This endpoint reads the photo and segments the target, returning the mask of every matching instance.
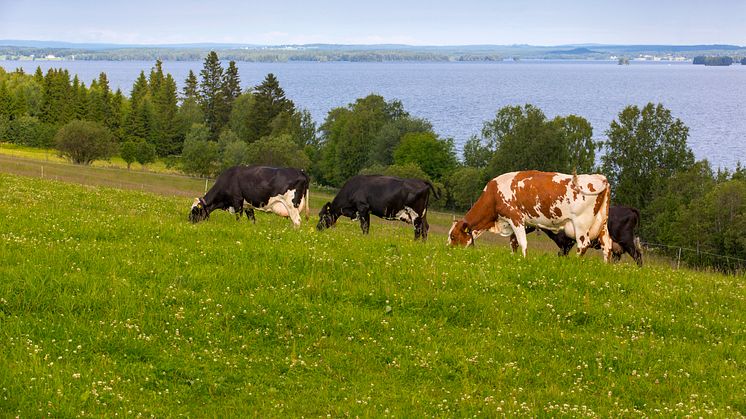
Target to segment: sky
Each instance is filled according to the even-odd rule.
[[[521,44],[550,45],[589,43],[614,44],[727,44],[746,45],[746,0],[487,0],[414,1],[398,0],[277,0],[271,1],[145,0],[0,0],[0,39],[143,44],[201,43],[205,42],[271,45],[321,43],[350,44],[370,44],[391,43],[417,45]]]

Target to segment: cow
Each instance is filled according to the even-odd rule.
[[[610,194],[610,187],[606,178],[601,174],[579,175],[570,175],[554,172],[520,171],[503,174],[488,182],[478,200],[461,220],[455,221],[449,232],[448,241],[450,245],[473,245],[475,237],[487,230],[506,236],[514,234],[525,258],[527,249],[526,226],[542,228],[555,232],[561,230],[578,241],[578,254],[582,256],[587,250],[593,239],[598,239],[604,253],[604,260],[608,262],[611,251],[611,241],[607,229],[607,224]]]
[[[188,219],[193,223],[208,219],[211,212],[218,209],[228,211],[236,215],[236,220],[240,220],[241,215],[245,213],[248,219],[255,222],[254,209],[266,212],[271,212],[284,217],[289,217],[296,228],[301,224],[300,212],[305,211],[307,220],[309,215],[308,200],[309,176],[302,171],[292,168],[279,168],[263,166],[234,166],[221,173],[214,184],[203,198],[195,198]]]
[[[338,218],[343,215],[354,220],[359,218],[363,235],[369,233],[370,214],[389,220],[400,220],[414,225],[415,240],[419,239],[426,240],[428,235],[429,225],[427,221],[427,211],[431,190],[435,198],[439,200],[439,194],[430,182],[418,179],[404,178],[376,175],[359,175],[351,178],[344,184],[332,202],[328,202],[324,205],[319,213],[319,222],[316,228],[320,231],[334,226]]]
[[[640,213],[636,208],[624,206],[611,206],[609,210],[609,216],[607,226],[608,231],[612,240],[612,257],[614,261],[619,261],[624,253],[628,253],[635,261],[639,267],[643,265],[642,249],[639,238],[635,234],[635,230],[639,227]],[[563,231],[555,232],[545,229],[541,229],[560,249],[558,256],[566,256],[575,244],[575,240],[567,236]],[[514,234],[510,236],[510,243],[513,251],[516,251],[519,245]],[[593,240],[591,244],[593,248],[600,249],[600,245],[597,240]],[[534,227],[526,227],[526,233],[534,232]]]

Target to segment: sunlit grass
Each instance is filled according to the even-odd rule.
[[[429,243],[414,243],[410,227],[386,222],[375,225],[369,237],[360,236],[358,225],[345,221],[325,233],[316,232],[312,221],[295,230],[288,220],[259,213],[255,225],[222,212],[195,226],[185,221],[190,199],[67,184],[0,174],[4,203],[0,209],[0,366],[0,410],[3,416],[216,416],[437,416],[552,415],[739,416],[746,413],[744,278],[629,265],[605,265],[596,258],[558,258],[551,254],[531,254],[526,260],[511,254],[506,246],[480,246],[470,249],[447,249],[444,235],[433,234]]]

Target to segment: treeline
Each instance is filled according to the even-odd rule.
[[[429,121],[409,114],[399,100],[389,100],[373,94],[329,111],[318,129],[307,110],[299,109],[285,95],[276,77],[269,73],[260,84],[242,91],[237,67],[232,61],[224,68],[215,52],[209,53],[198,76],[190,72],[180,93],[171,75],[163,73],[160,61],[137,78],[128,96],[110,89],[104,72],[88,86],[62,69],[28,75],[19,70],[8,73],[0,69],[0,138],[4,141],[38,147],[55,147],[71,160],[82,164],[118,153],[128,164],[135,161],[146,164],[158,157],[189,174],[210,177],[235,164],[262,164],[302,168],[309,172],[316,184],[338,187],[357,173],[373,173],[430,179],[444,194],[435,206],[458,210],[468,209],[481,193],[486,182],[500,173],[529,169],[578,173],[603,172],[613,185],[613,204],[634,206],[642,211],[641,237],[644,241],[699,250],[680,255],[689,263],[727,269],[744,269],[744,263],[734,259],[710,257],[708,253],[746,260],[746,171],[739,164],[734,171],[713,170],[707,160],[696,161],[687,144],[689,129],[661,105],[627,106],[607,128],[604,141],[594,140],[592,124],[576,114],[549,118],[535,105],[508,106],[498,110],[493,119],[484,122],[481,132],[466,141],[459,161],[453,139],[438,136]]]
[[[728,66],[732,65],[734,61],[732,57],[728,56],[697,56],[693,58],[693,64],[697,65],[714,66]]]

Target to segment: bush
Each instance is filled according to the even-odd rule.
[[[73,120],[60,128],[55,137],[55,142],[60,155],[67,158],[75,164],[82,164],[89,165],[93,160],[107,159],[113,155],[116,147],[111,133],[104,125],[94,122],[77,120]]]

